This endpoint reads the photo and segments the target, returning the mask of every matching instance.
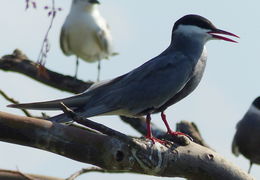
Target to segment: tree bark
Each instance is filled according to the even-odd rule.
[[[134,173],[147,174],[156,176],[171,177],[184,177],[193,180],[254,180],[251,176],[226,160],[214,151],[190,141],[185,136],[180,136],[188,142],[185,146],[174,142],[169,142],[165,145],[158,143],[153,144],[151,141],[144,138],[130,138],[132,143],[127,143],[116,137],[108,136],[104,134],[87,131],[79,128],[62,125],[39,119],[19,116],[6,113],[0,111],[0,140],[3,141],[32,147],[48,151],[82,162],[95,165],[104,169],[111,170]]]
[[[67,75],[63,75],[45,68],[43,73],[40,73],[39,66],[39,64],[29,60],[26,55],[23,54],[20,50],[16,49],[17,50],[14,50],[13,54],[4,56],[0,59],[0,69],[4,70],[5,71],[10,71],[20,73],[25,75],[35,80],[44,84],[63,91],[74,93],[74,94],[83,92],[93,84],[94,83],[90,81],[86,82],[83,81]]]

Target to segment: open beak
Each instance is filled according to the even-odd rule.
[[[223,30],[218,29],[214,29],[216,30],[213,30],[207,33],[210,34],[213,38],[218,39],[228,41],[236,43],[238,43],[238,42],[233,40],[226,37],[224,37],[217,34],[220,34],[232,36],[237,38],[241,38],[240,37],[234,34]]]

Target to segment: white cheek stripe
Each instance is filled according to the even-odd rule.
[[[189,34],[194,33],[202,34],[206,33],[210,31],[209,29],[204,29],[197,26],[191,25],[179,25],[177,29],[176,28],[175,32],[181,32],[187,34],[185,33]]]
[[[258,109],[253,105],[251,105],[248,111],[252,113],[257,114],[260,116],[260,110]]]

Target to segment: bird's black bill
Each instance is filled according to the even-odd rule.
[[[231,42],[238,43],[237,41],[233,40],[223,36],[217,35],[220,34],[232,36],[237,38],[241,38],[240,37],[234,34],[223,30],[217,29],[215,30],[211,30],[213,31],[208,32],[208,34],[212,35],[213,38],[219,39]]]

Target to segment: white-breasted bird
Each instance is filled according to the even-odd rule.
[[[248,171],[250,173],[251,168],[253,164],[259,164],[260,166],[260,96],[255,99],[242,119],[237,124],[236,128],[236,132],[233,139],[232,146],[232,152],[235,156],[239,156],[240,153],[246,157],[250,161],[250,165]]]
[[[207,19],[198,15],[186,15],[175,22],[172,32],[172,36],[170,45],[162,53],[133,70],[125,74],[114,79],[97,83],[81,94],[68,98],[45,102],[40,102],[24,104],[18,104],[8,105],[11,107],[29,109],[42,109],[51,110],[60,109],[60,102],[62,102],[80,115],[86,118],[99,115],[120,115],[134,117],[146,116],[147,128],[147,139],[156,140],[151,133],[150,123],[151,119],[150,115],[157,112],[161,112],[161,116],[167,128],[167,132],[173,135],[177,135],[182,133],[172,131],[169,126],[165,116],[164,111],[168,107],[189,95],[198,85],[202,77],[206,63],[207,57],[204,46],[208,40],[217,39],[228,41],[237,42],[226,37],[219,35],[223,34],[238,37],[232,33],[218,29]],[[64,114],[50,118],[51,121],[62,122],[72,121]]]
[[[71,55],[75,55],[77,59],[76,60],[76,69],[75,76],[77,76],[78,68],[78,58],[90,63],[98,61],[98,75],[97,79],[99,80],[100,72],[100,60],[107,59],[111,56],[117,54],[113,52],[112,43],[112,38],[110,30],[108,25],[104,18],[101,15],[98,8],[99,0],[73,0],[70,11],[62,27],[60,37],[60,46],[64,54],[68,56]]]

